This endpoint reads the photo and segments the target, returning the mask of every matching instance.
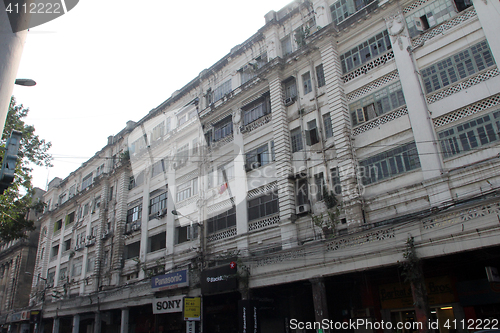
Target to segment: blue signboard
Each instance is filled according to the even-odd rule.
[[[188,275],[187,270],[183,270],[175,272],[166,274],[153,277],[151,281],[151,288],[160,288],[160,290],[179,288],[188,286]]]

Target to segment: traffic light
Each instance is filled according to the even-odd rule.
[[[6,144],[4,156],[2,160],[2,166],[0,172],[0,194],[3,194],[5,190],[11,185],[14,179],[15,170],[18,157],[18,153],[21,137],[22,139],[22,133],[18,131],[13,130],[10,137],[7,139]]]

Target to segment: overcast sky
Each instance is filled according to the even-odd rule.
[[[106,145],[108,136],[116,134],[125,127],[127,120],[137,121],[193,79],[204,69],[209,67],[230,52],[231,48],[251,37],[265,23],[264,15],[271,10],[277,11],[288,4],[291,0],[262,0],[242,1],[238,0],[192,1],[148,0],[139,1],[121,0],[81,0],[73,10],[55,20],[29,30],[17,78],[33,78],[38,84],[33,87],[15,86],[14,95],[18,102],[31,109],[26,122],[35,126],[37,135],[53,143],[51,150],[54,160],[54,168],[37,168],[34,173],[34,185],[45,190],[47,182],[56,177],[64,178]]]

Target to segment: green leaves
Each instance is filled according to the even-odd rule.
[[[51,167],[52,157],[48,152],[51,146],[51,143],[39,138],[35,133],[34,126],[26,124],[23,119],[28,115],[29,109],[23,107],[23,105],[17,105],[14,97],[12,97],[8,112],[4,129],[0,142],[0,155],[3,159],[6,141],[12,131],[15,130],[22,132],[22,137],[18,155],[19,157],[13,184],[0,197],[0,240],[5,241],[26,237],[26,231],[34,230],[33,221],[26,220],[30,208],[34,208],[37,211],[43,210],[43,203],[37,202],[33,202],[33,196],[35,192],[32,185],[32,165]]]

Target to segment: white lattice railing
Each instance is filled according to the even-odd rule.
[[[397,79],[399,79],[399,74],[397,70],[396,70],[356,90],[350,93],[346,97],[348,103],[363,96],[388,83]]]
[[[383,124],[384,124],[408,114],[408,110],[406,106],[379,117],[371,121],[365,123],[353,129],[352,132],[354,136],[358,135],[370,130],[378,127]]]
[[[382,241],[396,237],[395,236],[395,229],[390,227],[389,229],[381,230],[377,231],[354,236],[340,239],[332,241],[326,244],[326,251],[334,251],[345,248],[352,247],[358,247],[365,244],[377,241]]]
[[[346,83],[360,76],[365,74],[374,69],[385,64],[389,61],[393,59],[394,59],[394,54],[391,50],[390,52],[386,53],[379,57],[348,73],[342,77],[344,83]]]
[[[500,215],[500,202],[477,206],[465,209],[460,211],[454,212],[440,216],[423,220],[422,223],[423,228],[427,230],[440,227],[446,227],[450,225],[458,223],[462,223],[476,218],[486,216],[492,214]]]
[[[412,47],[416,47],[425,43],[424,42],[442,34],[446,31],[477,15],[475,9],[471,8],[464,12],[460,15],[433,28],[429,31],[423,34],[416,37],[412,40]]]
[[[275,215],[275,216],[270,217],[257,221],[249,223],[249,231],[252,231],[268,227],[279,223],[280,219],[279,215]]]
[[[269,114],[265,116],[264,116],[243,127],[242,132],[243,133],[249,133],[254,130],[268,123],[272,120],[272,116],[273,115]]]
[[[405,14],[415,9],[424,4],[430,0],[418,0],[407,6],[403,9],[403,13]]]
[[[277,184],[277,182],[275,181],[271,183],[252,190],[247,192],[247,198],[250,199],[254,197],[256,197],[260,195],[274,191]]]
[[[442,90],[434,94],[427,96],[427,103],[430,104],[470,87],[476,85],[500,74],[498,68],[491,68],[475,76],[458,83],[452,86]]]
[[[233,141],[234,137],[234,135],[232,134],[216,142],[212,142],[210,147],[208,148],[209,152],[222,147],[228,143]]]
[[[226,229],[222,231],[208,235],[207,237],[207,241],[211,242],[212,241],[216,241],[226,239],[235,236],[237,233],[236,227],[231,227],[233,228]]]
[[[445,125],[457,120],[464,118],[468,116],[489,108],[500,104],[500,94],[498,94],[462,108],[433,120],[435,127],[438,128]]]

